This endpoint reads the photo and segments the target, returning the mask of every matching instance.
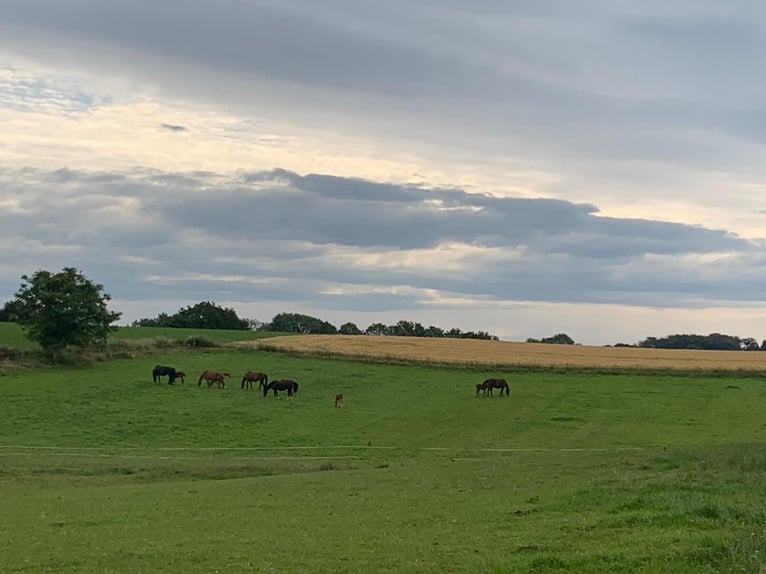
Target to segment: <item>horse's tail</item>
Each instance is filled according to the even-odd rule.
[[[263,380],[264,385],[268,384],[268,376],[265,372],[264,375],[264,382]]]
[[[207,372],[203,372],[200,376],[198,380],[198,386],[201,386],[202,381],[205,377],[205,373]]]
[[[241,382],[241,387],[244,387],[247,377],[247,374],[245,374],[242,379]]]

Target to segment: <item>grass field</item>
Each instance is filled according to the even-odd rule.
[[[186,329],[151,327],[120,327],[110,335],[110,342],[131,341],[144,341],[151,342],[159,339],[176,340],[183,340],[193,337],[201,337],[223,345],[235,341],[245,342],[274,337],[280,334],[262,331],[242,331],[207,329]],[[39,348],[37,344],[29,340],[20,326],[14,323],[0,322],[0,347],[28,350]]]
[[[527,373],[436,368],[288,356],[266,351],[216,350],[159,353],[151,359],[115,360],[84,368],[11,371],[0,377],[0,432],[0,571],[5,572],[691,572],[763,572],[766,547],[766,429],[764,381],[754,376],[598,374],[535,371]],[[272,378],[291,377],[302,383],[294,400],[278,399],[239,389],[239,377],[248,369],[266,370]],[[511,397],[474,398],[474,384],[489,374],[508,378]],[[153,385],[149,372],[155,363],[171,364],[191,374],[185,385]],[[206,368],[224,369],[234,374],[226,390],[200,388],[192,378]],[[345,408],[333,408],[334,393],[344,392]]]

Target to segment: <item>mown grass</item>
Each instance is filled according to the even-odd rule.
[[[0,519],[0,569],[4,572],[146,572],[150,571],[227,572],[760,572],[766,547],[764,479],[766,475],[764,388],[762,379],[705,377],[492,372],[509,380],[511,397],[475,399],[473,384],[485,374],[467,370],[324,360],[218,349],[213,351],[161,352],[150,359],[116,360],[84,368],[61,368],[9,373],[0,378],[0,494],[5,504]],[[302,383],[295,400],[277,399],[239,388],[239,378],[249,368]],[[153,385],[149,372],[155,363],[172,364],[190,374],[185,385]],[[192,380],[205,368],[228,370],[233,376],[226,390],[201,388]],[[333,408],[334,393],[344,392],[346,408]]]

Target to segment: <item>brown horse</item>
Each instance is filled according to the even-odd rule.
[[[265,373],[252,371],[248,371],[243,377],[241,383],[241,388],[246,388],[253,389],[253,382],[259,382],[259,389],[266,384],[268,384],[268,375]]]
[[[176,371],[176,379],[179,379],[180,377],[181,383],[185,383],[184,377],[186,376],[185,372],[181,371]]]
[[[198,380],[198,386],[201,386],[203,379],[206,380],[208,388],[211,388],[215,384],[220,388],[225,388],[225,377],[229,377],[231,375],[229,373],[211,370],[205,370],[200,376]]]
[[[344,399],[343,393],[339,393],[335,395],[335,407],[338,408],[343,406],[343,397]]]
[[[480,392],[483,392],[483,395],[486,396],[486,388],[484,383],[479,383],[475,385],[476,391],[476,397],[478,398],[480,394]]]
[[[481,384],[484,390],[485,394],[489,394],[491,398],[493,395],[493,389],[497,388],[500,389],[500,396],[502,396],[504,390],[507,397],[509,394],[509,386],[504,378],[491,378],[486,380]],[[478,392],[478,385],[477,387],[477,394]]]

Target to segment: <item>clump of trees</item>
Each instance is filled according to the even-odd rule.
[[[23,275],[21,286],[12,299],[3,306],[3,315],[6,319],[17,323],[23,327],[29,339],[36,342],[45,350],[57,350],[72,346],[81,347],[106,343],[109,333],[115,329],[112,324],[121,318],[121,313],[108,310],[108,303],[112,297],[103,291],[103,285],[93,282],[75,268],[67,267],[57,274],[46,270],[38,270],[32,276]]]
[[[133,322],[131,326],[211,329],[238,330],[250,330],[251,322],[246,319],[239,318],[234,309],[221,307],[210,301],[204,301],[192,306],[182,308],[176,313],[172,315],[161,313],[155,318],[140,319]]]
[[[708,335],[682,334],[674,334],[659,338],[655,337],[649,337],[639,342],[637,347],[671,349],[729,350],[766,350],[766,340],[760,347],[755,339],[750,337],[745,338],[717,333],[712,333]]]
[[[575,341],[568,335],[564,333],[560,333],[549,337],[540,339],[528,338],[525,342],[532,343],[561,344],[568,345],[574,345]]]

